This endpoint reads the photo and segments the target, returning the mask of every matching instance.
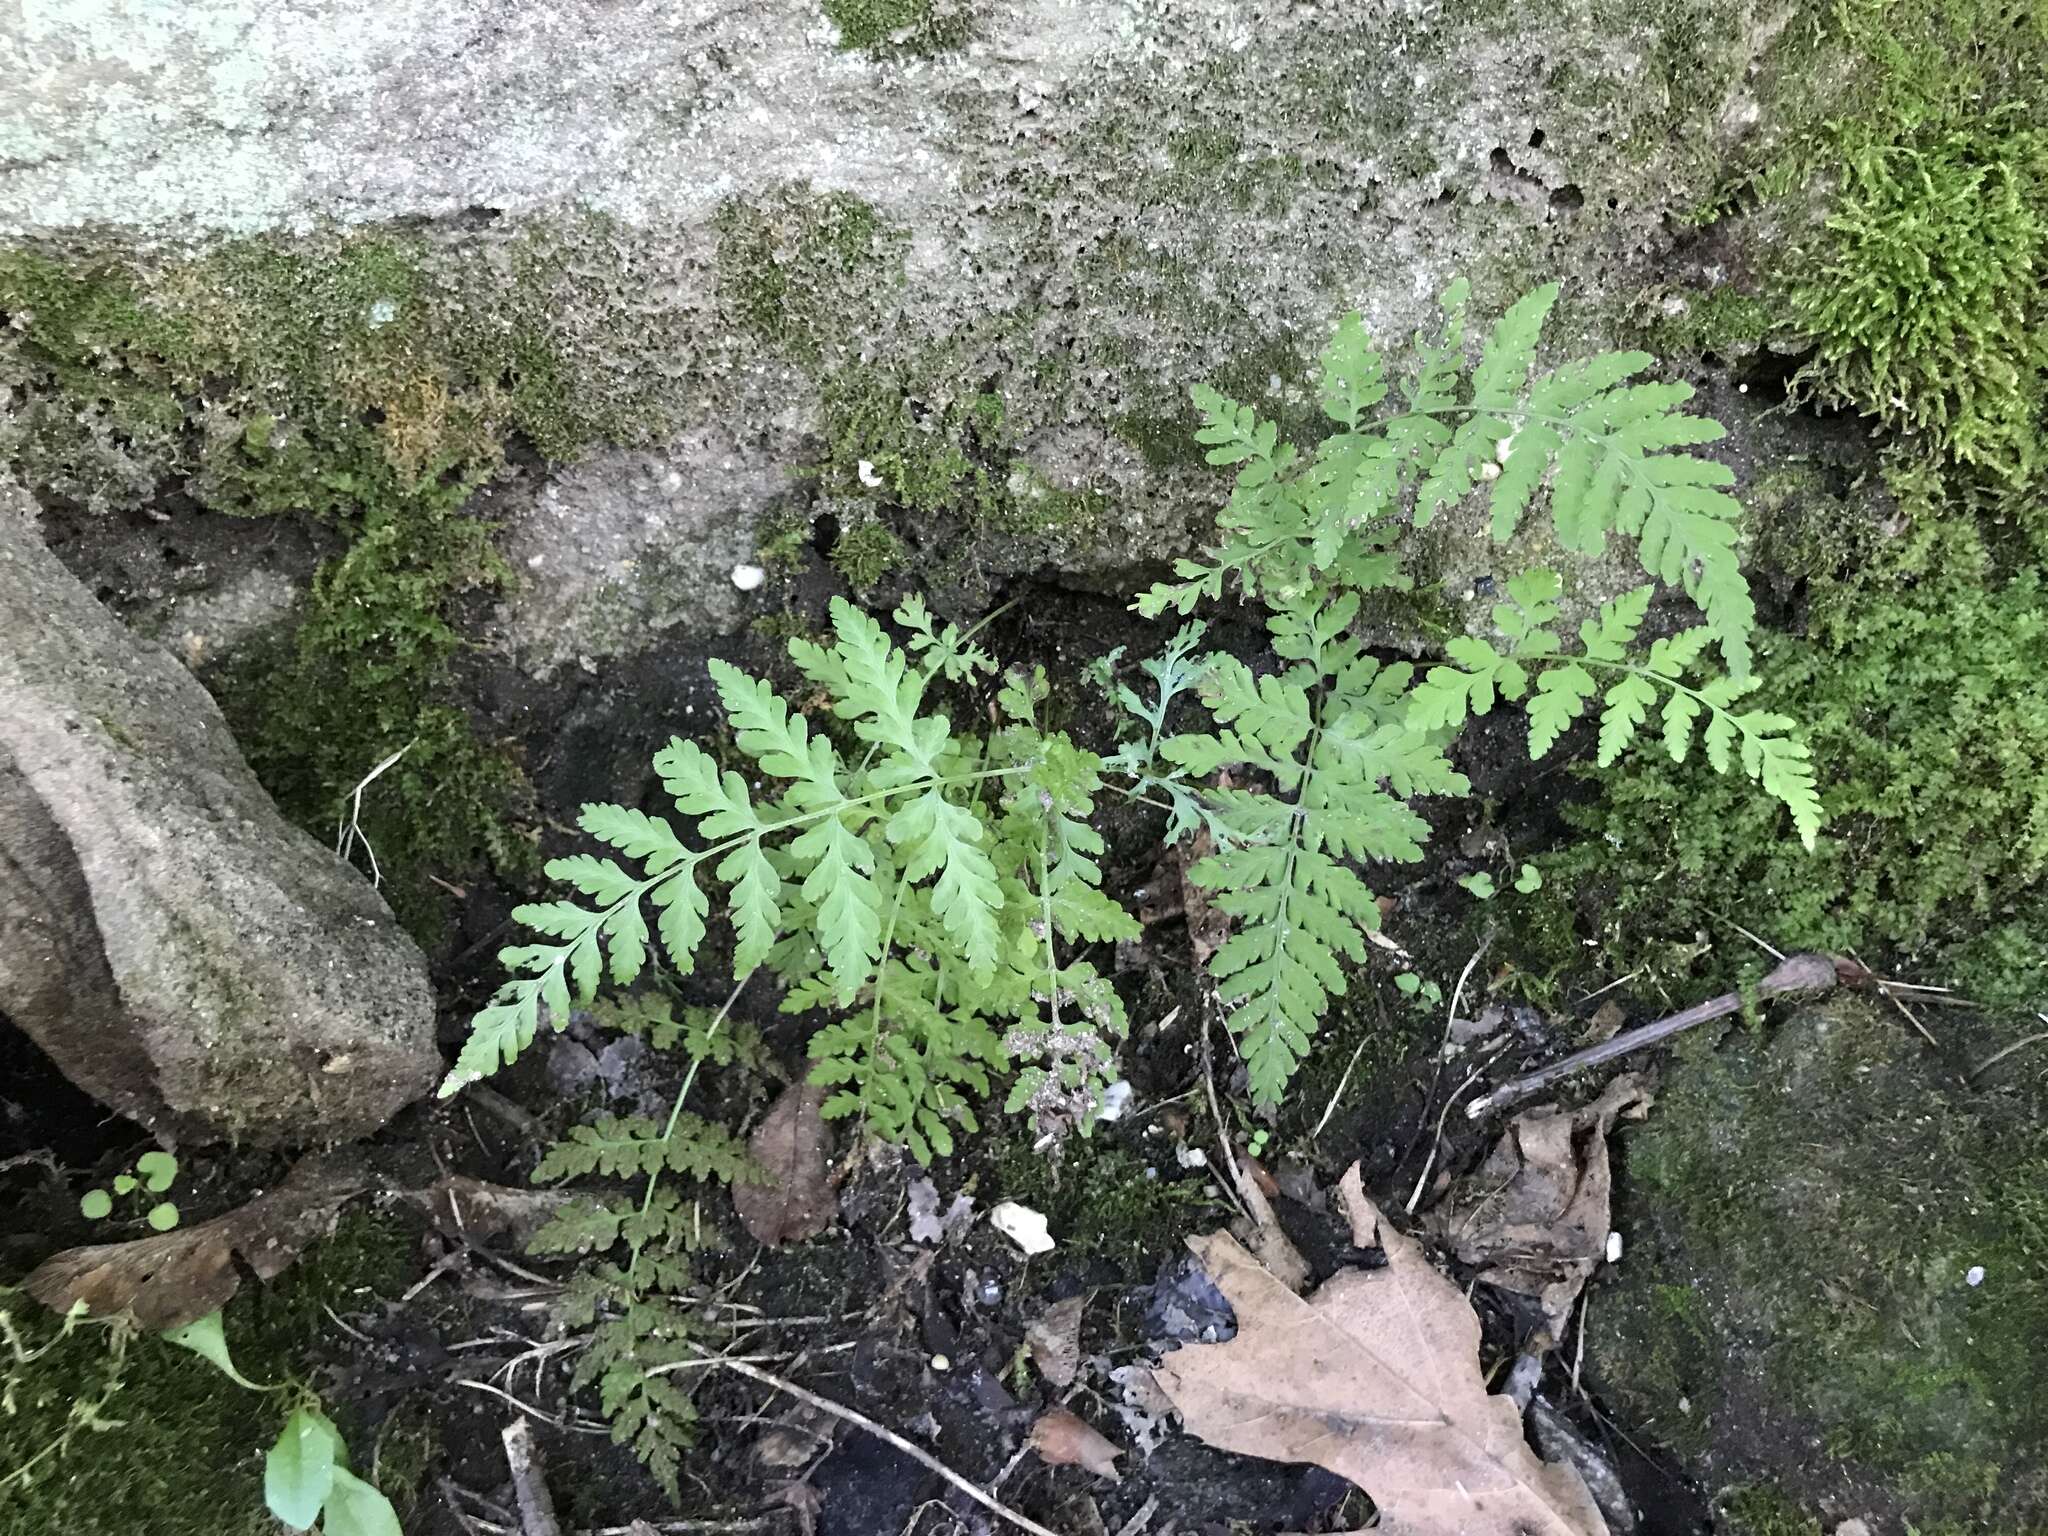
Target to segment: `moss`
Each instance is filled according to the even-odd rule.
[[[2048,1344],[2048,1077],[2038,1064],[1973,1088],[1880,1005],[1849,999],[1805,1011],[1774,1030],[1686,1043],[1648,1122],[1627,1134],[1618,1225],[1631,1233],[1629,1260],[1592,1299],[1589,1362],[1633,1419],[1666,1443],[1710,1445],[1725,1475],[1777,1482],[1811,1500],[1880,1478],[1891,1506],[1917,1526],[1951,1521],[1971,1529],[2019,1529],[2048,1515],[2048,1470],[2033,1453],[2048,1440],[2048,1404],[2035,1389],[2034,1364]],[[1956,1061],[1976,1060],[2021,1030],[1948,1015],[1942,1029]]]
[[[1145,1266],[1179,1251],[1181,1240],[1220,1202],[1206,1193],[1207,1179],[1181,1176],[1179,1169],[1157,1166],[1135,1152],[1098,1136],[1066,1142],[1057,1163],[1033,1148],[1029,1135],[1020,1132],[997,1152],[994,1179],[1000,1198],[1017,1200],[1045,1214],[1064,1251],[1076,1258],[1100,1258],[1133,1277]]]
[[[1719,1499],[1717,1508],[1731,1536],[1826,1536],[1819,1519],[1807,1513],[1783,1490],[1773,1485],[1757,1484],[1732,1490]]]
[[[1713,356],[1728,360],[1755,352],[1771,335],[1785,328],[1777,306],[1762,296],[1724,285],[1703,291],[1659,289],[1641,296],[1635,308],[1634,326],[1645,348],[1667,358]]]
[[[1584,840],[1543,863],[1546,885],[1572,892],[1591,929],[1631,950],[1654,942],[1688,947],[1699,930],[1726,932],[1724,913],[1761,929],[1779,947],[1881,952],[1981,1001],[2031,1004],[2048,974],[2048,784],[2038,766],[2048,755],[2048,619],[2038,564],[2002,571],[1970,524],[1930,522],[1887,551],[1888,581],[1876,567],[1813,584],[1809,636],[1768,636],[1759,647],[1757,703],[1800,722],[1812,749],[1829,823],[1812,855],[1791,839],[1780,814],[1740,778],[1639,754],[1602,778],[1600,798],[1565,812]],[[1821,497],[1811,505],[1823,516],[1846,521],[1841,504]]]
[[[363,793],[358,819],[398,917],[424,940],[437,934],[446,894],[429,876],[455,876],[488,865],[512,876],[528,872],[535,855],[509,820],[531,797],[515,760],[480,741],[454,696],[451,666],[463,646],[450,610],[462,591],[504,580],[486,524],[462,510],[467,488],[462,482],[405,493],[386,471],[351,484],[350,546],[318,571],[296,630],[247,652],[214,684],[223,709],[252,768],[288,817],[324,839],[333,836],[359,783],[392,753],[405,753]]]
[[[870,589],[885,575],[902,564],[904,553],[902,542],[881,522],[869,518],[841,532],[833,547],[830,558],[834,566],[851,587],[860,593]]]
[[[848,193],[814,194],[805,183],[791,183],[751,201],[729,199],[719,208],[717,264],[720,301],[745,331],[794,359],[815,363],[837,339],[858,335],[874,317],[876,292],[901,284],[904,232],[883,222],[872,205]]]
[[[863,50],[880,55],[926,56],[962,47],[973,33],[973,12],[966,0],[822,0],[824,12],[840,30],[842,48]]]
[[[82,1435],[28,1488],[0,1491],[0,1528],[13,1536],[130,1536],[269,1536],[278,1528],[262,1505],[262,1455],[280,1428],[280,1396],[239,1389],[198,1356],[152,1337],[131,1341],[119,1387],[105,1408],[110,1427]],[[293,1269],[271,1285],[247,1284],[225,1311],[224,1325],[234,1362],[249,1379],[265,1384],[304,1379],[328,1347],[332,1326],[324,1307],[348,1313],[397,1296],[411,1267],[412,1243],[390,1219],[353,1211]],[[0,1474],[56,1437],[74,1395],[91,1391],[106,1365],[106,1331],[88,1326],[32,1367],[14,1394]],[[327,1403],[363,1470],[376,1439],[341,1403]],[[51,1324],[39,1314],[26,1323],[39,1337]],[[409,1460],[423,1460],[416,1445]]]

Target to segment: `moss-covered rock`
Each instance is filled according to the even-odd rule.
[[[1944,1015],[1939,1056],[1883,1005],[1848,999],[1804,1010],[1781,1025],[1683,1045],[1647,1123],[1626,1133],[1615,1220],[1628,1239],[1626,1259],[1590,1294],[1588,1365],[1627,1423],[1678,1453],[1711,1486],[1773,1484],[1833,1525],[1857,1515],[1886,1530],[2013,1531],[2038,1528],[2048,1513],[2048,1404],[2037,1389],[2037,1365],[2048,1342],[2048,1058],[2017,1053],[1973,1078],[1966,1067],[2020,1037],[2020,1029]]]

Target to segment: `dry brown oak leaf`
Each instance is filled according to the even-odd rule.
[[[280,1187],[220,1217],[158,1236],[127,1242],[68,1249],[49,1258],[28,1277],[24,1288],[41,1303],[62,1314],[82,1300],[91,1316],[110,1317],[127,1311],[144,1331],[179,1328],[221,1309],[241,1285],[236,1256],[260,1279],[272,1280],[294,1262],[308,1245],[331,1232],[338,1207],[368,1186],[360,1168],[341,1158],[303,1158]]]
[[[1607,1528],[1582,1479],[1570,1467],[1541,1461],[1524,1439],[1519,1412],[1509,1398],[1487,1394],[1479,1363],[1480,1323],[1458,1288],[1431,1266],[1418,1245],[1385,1222],[1363,1191],[1356,1163],[1346,1173],[1338,1190],[1359,1248],[1383,1247],[1387,1261],[1383,1268],[1342,1270],[1308,1298],[1298,1297],[1255,1262],[1226,1232],[1190,1239],[1188,1243],[1237,1312],[1238,1332],[1228,1343],[1182,1346],[1157,1367],[1157,1378],[1192,1434],[1213,1447],[1272,1460],[1315,1463],[1352,1481],[1374,1498],[1384,1536],[1606,1536]]]
[[[1508,1126],[1483,1164],[1430,1215],[1430,1227],[1458,1259],[1481,1268],[1480,1279],[1499,1288],[1531,1296],[1543,1307],[1554,1337],[1563,1338],[1569,1312],[1584,1285],[1605,1256],[1610,1227],[1610,1171],[1607,1137],[1618,1120],[1644,1118],[1652,1101],[1647,1079],[1639,1073],[1618,1076],[1595,1102],[1573,1110],[1546,1108],[1523,1112]]]
[[[749,1234],[766,1246],[807,1239],[826,1229],[838,1211],[836,1199],[828,1178],[829,1132],[820,1112],[828,1090],[805,1081],[787,1086],[749,1140],[749,1153],[765,1174],[765,1182],[733,1184],[732,1195],[736,1212]]]

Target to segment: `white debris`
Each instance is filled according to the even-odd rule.
[[[1973,1288],[1980,1286],[1986,1277],[1986,1271],[1983,1265],[1973,1265],[1966,1273],[1965,1280],[1967,1285]]]
[[[767,573],[763,567],[753,564],[739,564],[732,569],[731,580],[734,586],[742,592],[751,592],[761,587],[767,579]]]
[[[991,1225],[1015,1244],[1027,1256],[1051,1252],[1056,1245],[1049,1233],[1047,1218],[1043,1214],[1013,1201],[1005,1201],[991,1208],[989,1215]]]
[[[1208,1160],[1206,1154],[1202,1149],[1182,1146],[1177,1149],[1176,1156],[1180,1167],[1185,1169],[1208,1167]]]
[[[863,459],[857,463],[857,473],[861,484],[871,488],[883,486],[883,479],[871,461]]]
[[[1499,478],[1503,467],[1499,462],[1491,461],[1484,461],[1479,466],[1478,472],[1480,479],[1490,481]]]
[[[1129,1080],[1119,1080],[1105,1088],[1098,1110],[1098,1117],[1101,1121],[1112,1122],[1120,1119],[1128,1108],[1134,1090]]]
[[[398,314],[398,304],[394,299],[387,297],[376,299],[369,307],[366,318],[368,327],[374,329],[383,327],[395,320]]]
[[[1606,1243],[1606,1261],[1611,1264],[1619,1262],[1622,1258],[1624,1245],[1622,1234],[1617,1230],[1611,1230],[1608,1235]]]

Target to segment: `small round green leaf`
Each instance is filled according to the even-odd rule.
[[[151,1228],[160,1233],[170,1231],[179,1224],[179,1210],[173,1202],[165,1201],[157,1204],[148,1211],[145,1219]]]
[[[125,1196],[133,1193],[138,1187],[138,1182],[132,1175],[124,1173],[116,1176],[112,1182],[115,1194]]]
[[[1490,874],[1483,870],[1459,879],[1458,884],[1480,900],[1490,899],[1495,893],[1495,884]]]
[[[1520,868],[1520,872],[1515,882],[1515,891],[1524,894],[1530,894],[1541,888],[1543,883],[1541,873],[1533,864],[1523,863]]]
[[[105,1190],[96,1188],[87,1192],[80,1202],[80,1212],[87,1220],[100,1220],[109,1215],[112,1208],[112,1196]]]
[[[1412,972],[1402,972],[1395,977],[1395,983],[1398,990],[1407,995],[1414,996],[1421,988],[1421,979]]]
[[[290,1416],[265,1459],[264,1488],[267,1507],[274,1516],[295,1531],[306,1531],[314,1524],[328,1498],[334,1480],[341,1441],[337,1429],[316,1409],[301,1407]]]
[[[171,1154],[158,1149],[143,1153],[136,1161],[136,1172],[143,1177],[147,1190],[152,1193],[161,1193],[170,1188],[176,1176],[178,1165],[176,1158]]]

